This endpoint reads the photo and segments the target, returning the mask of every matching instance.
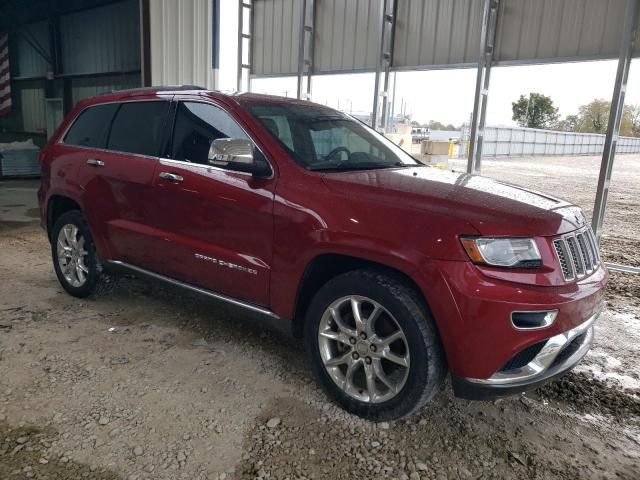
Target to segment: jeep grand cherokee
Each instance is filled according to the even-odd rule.
[[[94,292],[104,270],[122,269],[177,285],[249,310],[303,340],[317,380],[346,410],[374,420],[391,419],[412,413],[432,397],[449,374],[456,395],[477,400],[530,389],[569,370],[589,351],[607,277],[596,242],[580,208],[552,196],[478,176],[443,171],[425,166],[361,122],[332,109],[304,101],[252,94],[228,95],[188,87],[133,90],[102,95],[79,102],[41,153],[42,183],[39,193],[42,224],[50,239],[55,273],[66,292],[81,298]]]

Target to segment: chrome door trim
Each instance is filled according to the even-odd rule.
[[[202,288],[150,271],[122,261],[114,260],[109,260],[105,262],[116,267],[122,268],[177,286],[205,296],[226,302],[269,317],[278,320],[282,318],[270,310],[244,301]]]
[[[254,177],[251,173],[232,170],[216,166],[209,164],[204,164],[186,161],[184,160],[176,160],[169,158],[164,158],[160,157],[157,159],[161,165],[174,165],[178,167],[195,167],[201,170],[205,170],[210,173],[214,171],[237,174],[249,177]],[[266,177],[263,179],[267,180],[274,177]]]

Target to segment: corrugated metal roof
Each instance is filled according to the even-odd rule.
[[[618,57],[626,0],[501,0],[498,20],[494,60],[500,64],[544,63]],[[397,10],[393,69],[426,69],[430,68],[472,66],[478,61],[483,0],[397,0]],[[379,43],[378,38],[382,0],[317,0],[314,42],[314,73],[361,71],[373,71],[376,67]],[[299,10],[302,0],[254,0],[253,75],[283,75],[296,73],[299,24]],[[640,56],[640,34],[635,45],[635,56]]]
[[[408,67],[465,64],[477,62],[478,58],[483,2],[479,0],[398,0],[394,56],[394,67],[401,68]]]
[[[502,0],[500,6],[494,58],[495,62],[520,63],[542,62],[602,58],[617,58],[620,47],[620,36],[624,22],[625,0]]]
[[[372,69],[376,68],[379,45],[379,36],[382,2],[363,0],[316,0],[316,33],[314,39],[314,71],[324,72],[345,71]]]
[[[60,22],[63,74],[80,74],[140,70],[140,51],[139,8],[137,0],[128,0],[98,8],[61,16]]]

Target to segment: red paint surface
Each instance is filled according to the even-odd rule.
[[[101,258],[123,261],[269,308],[288,322],[294,315],[298,288],[307,266],[318,255],[332,253],[354,256],[383,264],[405,273],[418,285],[434,315],[447,355],[450,371],[457,375],[486,379],[520,349],[583,322],[600,306],[607,274],[603,266],[582,281],[566,284],[552,250],[551,238],[576,229],[575,207],[556,198],[485,178],[421,167],[335,173],[311,172],[299,167],[244,107],[245,101],[282,102],[283,98],[252,95],[233,96],[197,92],[125,93],[105,95],[79,102],[44,149],[42,185],[39,195],[43,223],[46,227],[47,205],[54,194],[74,199],[85,213]],[[241,124],[270,162],[275,173],[271,179],[260,179],[234,172],[166,160],[69,146],[58,142],[72,120],[88,105],[110,101],[161,98],[199,99],[223,107]],[[534,236],[543,259],[543,267],[533,270],[509,270],[471,265],[458,239],[463,235]],[[534,332],[517,331],[510,325],[510,311],[555,308],[560,312],[553,326]],[[255,269],[257,274],[212,265],[195,258],[194,253]],[[159,178],[160,171],[180,174],[185,180],[178,185]],[[85,164],[89,157],[103,160],[106,167],[98,168]]]

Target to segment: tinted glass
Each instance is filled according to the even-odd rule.
[[[249,139],[241,127],[223,110],[210,104],[195,102],[184,102],[179,104],[174,129],[172,148],[172,159],[204,164],[208,163],[208,154],[211,143],[216,139],[223,138],[236,138]]]
[[[64,138],[64,143],[72,145],[84,146],[96,148],[104,148],[106,144],[107,135],[113,115],[118,108],[118,104],[106,104],[89,107],[81,113]]]
[[[285,103],[247,103],[248,109],[254,116],[281,145],[292,154],[293,158],[306,169],[331,171],[384,168],[419,165],[415,159],[384,137],[362,123],[346,115],[322,106]]]
[[[136,102],[122,103],[113,122],[109,136],[107,148],[116,151],[153,156],[158,155],[161,144],[169,103],[165,101],[148,101],[144,102]]]

